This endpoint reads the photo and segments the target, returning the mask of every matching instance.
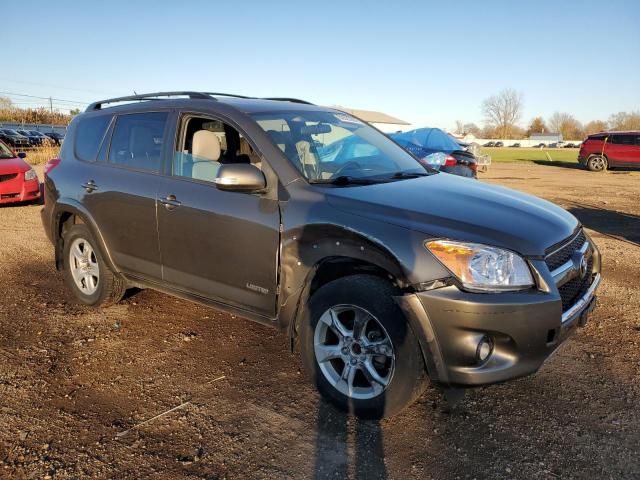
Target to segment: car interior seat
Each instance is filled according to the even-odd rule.
[[[212,182],[214,182],[220,166],[221,148],[220,141],[217,135],[213,132],[206,130],[199,130],[193,135],[192,148],[192,156],[193,162],[191,172],[191,178]]]

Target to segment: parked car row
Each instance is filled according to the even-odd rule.
[[[18,130],[7,128],[0,128],[0,139],[14,148],[24,148],[35,147],[45,145],[61,145],[64,138],[64,135],[57,132],[42,132],[34,130],[26,130],[22,129]]]
[[[570,142],[568,143],[561,141],[548,144],[542,142],[532,146],[531,148],[577,148],[582,144]],[[503,147],[505,146],[504,142],[500,141],[494,142],[495,141],[490,141],[482,145],[485,147]],[[519,148],[522,146],[520,142],[516,142],[506,147],[515,148]]]

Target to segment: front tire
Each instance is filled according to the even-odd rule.
[[[63,254],[65,283],[75,299],[82,304],[95,307],[115,303],[123,298],[126,288],[124,280],[118,275],[111,271],[96,247],[96,243],[89,229],[82,223],[71,227],[64,235],[64,247]]]
[[[593,155],[588,158],[586,164],[587,168],[591,171],[596,172],[601,172],[606,170],[608,165],[607,159],[601,155]]]
[[[420,347],[403,313],[391,297],[396,293],[391,285],[383,279],[369,275],[354,275],[333,281],[323,286],[314,293],[301,319],[300,333],[301,356],[305,369],[323,396],[339,408],[364,418],[382,418],[394,415],[413,403],[425,389],[427,377]]]

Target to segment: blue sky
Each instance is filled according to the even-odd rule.
[[[20,93],[83,102],[116,95],[173,89],[219,91],[258,96],[292,96],[323,104],[384,111],[417,124],[452,128],[456,119],[482,124],[481,100],[508,87],[523,92],[525,104],[523,126],[536,114],[547,118],[555,111],[567,111],[583,122],[607,118],[611,113],[640,109],[640,1],[422,1],[247,1],[221,2],[191,1],[171,2],[141,1],[76,2],[62,1],[3,4],[2,43],[12,45],[21,53],[3,57],[11,68],[0,71],[0,92]],[[44,100],[12,97],[23,105]],[[56,101],[59,107],[74,105]]]

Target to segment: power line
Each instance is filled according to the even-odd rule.
[[[110,92],[93,90],[85,89],[81,89],[70,87],[66,87],[48,84],[39,83],[20,80],[16,80],[8,78],[1,78],[0,76],[0,81],[5,81],[5,82],[25,84],[37,86],[41,86],[50,88],[54,88],[64,90],[83,92],[92,93],[104,94],[109,95],[115,95],[119,93],[115,92]]]
[[[79,105],[87,105],[91,102],[64,99],[49,97],[36,96],[32,95],[0,91],[0,94],[14,96],[30,98],[35,98],[37,99],[50,101],[51,100],[56,100],[57,102],[61,102]]]

